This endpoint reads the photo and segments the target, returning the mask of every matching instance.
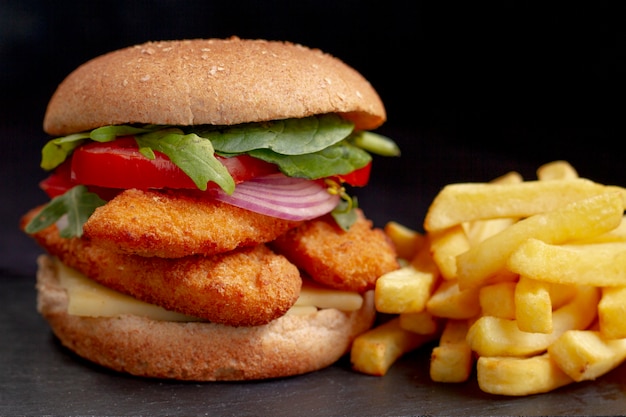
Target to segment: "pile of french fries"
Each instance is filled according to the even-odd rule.
[[[432,342],[430,377],[433,381],[454,383],[467,381],[475,368],[480,389],[491,394],[519,396],[549,392],[570,383],[595,379],[615,368],[626,359],[626,223],[624,219],[626,188],[603,185],[580,177],[575,169],[566,161],[556,161],[539,167],[536,180],[525,181],[517,172],[511,172],[488,183],[461,183],[445,186],[432,202],[424,222],[424,234],[394,222],[388,223],[384,229],[396,246],[403,267],[378,279],[375,291],[376,308],[390,319],[355,339],[351,351],[351,363],[355,370],[366,374],[382,376],[404,354]]]

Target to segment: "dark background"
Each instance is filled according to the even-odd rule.
[[[376,158],[370,186],[356,192],[366,213],[380,226],[393,219],[419,230],[429,203],[444,184],[463,181],[486,181],[515,169],[531,180],[540,164],[558,159],[569,160],[582,176],[604,183],[626,185],[626,170],[623,153],[624,90],[621,86],[626,69],[626,3],[597,1],[564,3],[511,1],[481,2],[322,0],[267,1],[197,0],[171,1],[0,0],[0,305],[0,415],[99,415],[214,414],[227,415],[311,415],[426,415],[446,414],[555,415],[623,414],[624,365],[598,381],[576,384],[549,394],[512,399],[486,395],[479,390],[474,379],[465,384],[432,384],[427,376],[428,350],[404,358],[382,379],[352,373],[345,361],[322,371],[297,378],[248,384],[179,384],[126,377],[91,367],[60,347],[35,309],[35,257],[42,251],[17,228],[20,216],[28,209],[47,200],[36,184],[46,175],[38,166],[41,146],[50,138],[41,130],[46,104],[59,82],[79,64],[102,53],[150,40],[239,36],[293,41],[331,53],[363,73],[378,91],[386,105],[389,120],[378,130],[396,140],[404,153],[400,158]]]
[[[166,0],[156,1],[0,0],[0,122],[3,202],[0,213],[10,226],[5,233],[16,236],[0,249],[21,255],[31,244],[13,226],[23,211],[45,199],[35,185],[45,175],[38,167],[40,148],[48,138],[41,128],[46,103],[60,81],[79,64],[104,52],[150,40],[232,36],[287,40],[322,49],[344,60],[368,78],[386,103],[388,121],[379,131],[397,140],[404,153],[399,160],[379,158],[375,162],[371,187],[357,192],[364,207],[376,206],[372,216],[378,225],[392,218],[419,229],[428,203],[443,184],[462,181],[486,181],[515,168],[530,180],[541,163],[566,158],[583,176],[602,182],[626,184],[621,144],[623,137],[624,95],[620,85],[626,70],[626,3],[593,1],[564,5],[512,1],[476,2],[365,1],[355,0],[244,1]],[[416,195],[415,201],[408,205],[396,197],[399,193]]]
[[[376,205],[378,212],[371,214],[379,225],[392,217],[419,229],[427,204],[440,187],[449,182],[486,181],[514,168],[531,180],[540,164],[557,159],[568,159],[581,175],[601,182],[626,184],[622,152],[624,100],[621,84],[626,68],[626,3],[594,1],[563,5],[512,1],[453,4],[449,2],[328,0],[270,1],[152,1],[0,0],[0,120],[3,202],[0,215],[13,220],[8,231],[21,243],[22,236],[12,226],[25,209],[45,198],[36,189],[36,182],[45,175],[38,167],[39,150],[48,137],[41,128],[46,103],[61,79],[84,61],[111,50],[150,40],[204,37],[262,38],[293,41],[330,52],[358,70],[370,80],[385,102],[389,120],[379,131],[396,139],[404,152],[400,160],[376,159],[371,186],[366,192],[381,194],[373,200],[362,197],[362,205]],[[397,203],[393,193],[416,194],[415,204]],[[2,250],[18,251],[13,240]]]
[[[582,161],[595,155],[610,157],[615,154],[595,145],[619,138],[624,98],[618,87],[626,69],[626,7],[620,2],[576,2],[569,5],[540,5],[534,2],[451,2],[329,0],[271,1],[208,1],[204,0],[120,1],[25,0],[0,2],[0,85],[2,97],[1,124],[40,127],[47,100],[61,79],[82,62],[101,53],[147,40],[232,36],[289,40],[328,51],[356,68],[370,80],[386,103],[391,127],[410,127],[417,137],[404,145],[407,158],[419,151],[420,136],[435,130],[443,132],[455,142],[533,157],[539,153],[551,157],[576,155]]]

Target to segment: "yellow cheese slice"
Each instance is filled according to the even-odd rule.
[[[295,306],[314,306],[320,308],[333,308],[345,311],[355,311],[361,308],[363,301],[362,295],[356,292],[352,292],[333,289],[318,284],[311,280],[303,279],[303,283],[299,299],[296,301]]]
[[[114,317],[125,314],[130,314],[147,317],[155,320],[168,321],[199,321],[202,320],[179,313],[167,310],[159,306],[141,301],[130,296],[108,288],[88,278],[79,272],[66,266],[59,261],[55,260],[61,285],[68,293],[68,314],[80,316],[95,317]]]

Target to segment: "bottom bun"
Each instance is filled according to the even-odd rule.
[[[357,311],[348,313],[333,309],[324,309],[308,315],[286,315],[266,325],[253,327],[231,327],[214,323],[158,321],[134,315],[124,315],[117,317],[81,317],[67,314],[68,297],[58,280],[53,259],[46,255],[41,255],[38,260],[39,268],[37,275],[38,309],[62,344],[83,358],[108,368],[138,376],[196,381],[227,381],[265,379],[296,375],[319,370],[332,364],[348,352],[355,337],[372,326],[375,316],[373,292],[365,294],[363,307]]]

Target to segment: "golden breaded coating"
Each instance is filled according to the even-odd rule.
[[[168,258],[174,258],[197,254],[212,255],[232,250],[239,247],[252,246],[274,240],[279,235],[296,226],[299,222],[283,220],[256,213],[211,199],[191,196],[179,192],[170,194],[165,192],[130,189],[123,192],[105,205],[98,208],[84,225],[84,237],[96,241],[101,245],[130,254]]]
[[[108,287],[133,296],[138,299],[189,315],[232,326],[255,326],[265,324],[282,315],[295,303],[299,295],[302,282],[299,270],[282,256],[274,253],[266,245],[259,245],[213,256],[190,256],[176,259],[150,258],[134,255],[129,255],[107,249],[81,238],[64,239],[60,237],[57,226],[53,225],[33,235],[37,242],[52,255],[57,257],[65,264]],[[22,219],[22,228],[35,214],[39,209],[34,209]]]
[[[365,218],[362,211],[358,210],[358,221],[346,232],[339,228],[330,216],[306,222],[300,226],[280,236],[271,246],[309,274],[314,280],[333,288],[344,290],[363,292],[374,288],[376,279],[385,273],[399,268],[394,248],[382,230],[372,228],[372,222]]]

